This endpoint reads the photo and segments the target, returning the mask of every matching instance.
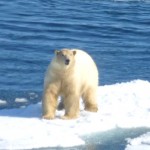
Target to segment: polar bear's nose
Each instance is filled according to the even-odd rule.
[[[69,59],[66,59],[65,64],[68,65],[70,61]]]

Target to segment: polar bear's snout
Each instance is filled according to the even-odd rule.
[[[70,61],[70,59],[66,59],[65,62],[66,65],[69,65]]]

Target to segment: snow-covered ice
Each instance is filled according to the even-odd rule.
[[[29,101],[25,98],[16,98],[15,101],[17,103],[25,103]]]
[[[8,109],[0,110],[0,149],[29,149],[34,148],[55,147],[59,146],[63,147],[67,147],[81,145],[85,144],[85,140],[81,137],[89,134],[106,131],[118,127],[123,128],[127,128],[146,127],[150,128],[150,82],[141,80],[135,80],[130,82],[111,85],[100,86],[97,97],[99,105],[99,110],[97,113],[93,113],[87,112],[83,110],[83,106],[81,104],[81,110],[79,118],[74,120],[61,120],[60,116],[64,114],[64,111],[56,111],[56,119],[52,120],[45,120],[41,119],[41,103],[15,109]],[[136,145],[139,149],[141,145],[150,148],[150,134],[149,132],[134,139],[128,139],[128,144],[125,150],[133,150]]]
[[[139,137],[132,139],[128,139],[129,144],[127,146],[125,150],[150,150],[150,132],[149,132],[145,134],[140,136],[141,137]]]
[[[4,100],[0,100],[0,105],[6,105],[8,103]]]

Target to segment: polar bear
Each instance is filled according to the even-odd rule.
[[[44,82],[44,88],[42,104],[42,114],[44,119],[54,119],[55,117],[55,112],[57,107],[58,97],[60,96],[62,99],[64,105],[65,113],[63,117],[62,115],[62,119],[73,119],[78,117],[79,115],[79,101],[81,96],[84,102],[85,110],[93,112],[97,112],[98,110],[96,96],[98,85],[98,70],[95,63],[91,57],[90,56],[90,55],[83,51],[78,49],[63,49],[61,50],[56,50],[55,52],[55,56],[48,67],[45,77]]]

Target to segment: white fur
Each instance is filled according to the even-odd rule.
[[[85,52],[81,50],[75,49],[71,49],[72,52],[68,51],[68,49],[62,53],[67,57],[67,60],[69,56],[70,61],[69,65],[65,65],[64,60],[64,56],[60,55],[59,56],[59,60],[56,53],[55,57],[52,60],[52,61],[48,67],[45,78],[44,83],[43,110],[44,118],[49,119],[49,118],[53,120],[56,107],[56,100],[58,96],[62,96],[64,101],[65,109],[65,115],[63,119],[69,119],[74,118],[78,116],[79,108],[79,101],[80,97],[82,97],[84,101],[85,105],[85,110],[96,112],[98,109],[97,107],[96,94],[98,86],[98,71],[95,63],[91,57]],[[76,51],[73,56],[73,51]]]

